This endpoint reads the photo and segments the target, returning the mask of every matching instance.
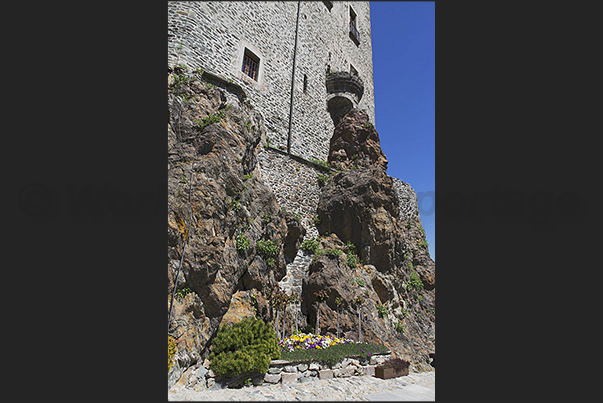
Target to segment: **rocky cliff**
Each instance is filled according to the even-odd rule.
[[[327,181],[322,189],[318,206],[319,230],[323,238],[323,248],[340,250],[341,254],[324,254],[314,259],[309,269],[310,275],[304,286],[304,298],[308,302],[310,319],[316,317],[316,309],[320,309],[321,329],[335,333],[338,310],[341,329],[347,337],[358,339],[358,309],[360,309],[364,339],[383,343],[398,354],[411,359],[415,369],[428,369],[429,353],[435,351],[435,264],[429,257],[418,215],[408,218],[400,214],[400,203],[393,179],[386,174],[387,161],[380,147],[378,135],[364,111],[351,110],[336,127],[330,147],[329,160],[333,166],[342,170]],[[321,289],[327,290],[329,301],[319,305],[315,304],[314,292]],[[361,261],[357,264],[350,264],[349,253],[356,253]],[[354,302],[359,296],[363,301],[359,308]],[[343,301],[339,308],[336,303],[337,297]]]
[[[168,331],[177,341],[176,361],[169,374],[170,386],[190,367],[200,367],[207,355],[219,324],[238,321],[245,316],[258,316],[267,322],[275,320],[267,299],[268,291],[286,276],[286,263],[294,258],[306,233],[298,218],[278,205],[275,195],[261,180],[256,161],[265,132],[262,116],[245,102],[244,95],[207,83],[203,71],[190,74],[181,68],[168,73],[168,263],[167,306],[171,319]],[[323,288],[329,292],[329,299],[319,307],[322,333],[336,333],[337,308],[334,297],[340,296],[343,302],[339,309],[341,330],[351,338],[357,339],[357,307],[352,303],[357,296],[363,296],[361,316],[364,339],[384,343],[397,354],[411,359],[417,369],[429,369],[427,354],[434,351],[435,287],[434,264],[421,242],[425,240],[417,214],[403,216],[394,181],[386,173],[387,161],[379,145],[378,135],[362,111],[352,110],[340,122],[331,141],[329,160],[338,171],[321,187],[318,213],[322,249],[340,249],[341,256],[325,254],[313,258],[302,287],[304,319],[314,324],[316,309],[313,292]],[[356,265],[348,264],[351,247],[356,249],[359,261]]]
[[[183,369],[202,362],[209,353],[210,341],[221,323],[237,321],[246,316],[254,316],[256,310],[268,320],[269,316],[265,293],[285,275],[284,250],[294,254],[300,232],[295,230],[295,217],[289,217],[281,211],[272,192],[257,177],[255,152],[262,136],[263,125],[261,116],[231,94],[201,80],[201,74],[188,75],[180,68],[168,74],[169,113],[168,118],[168,274],[167,293],[168,313],[175,289],[169,332],[177,341],[176,365],[172,369],[172,379],[177,379]],[[181,272],[177,274],[182,259]]]

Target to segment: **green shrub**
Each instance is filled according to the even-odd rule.
[[[314,158],[310,158],[310,162],[311,162],[321,167],[326,169],[330,169],[331,167],[330,163],[326,161],[320,160]]]
[[[342,253],[342,251],[338,249],[332,248],[328,249],[327,248],[324,252],[325,255],[336,257],[341,255]]]
[[[347,254],[345,263],[352,268],[356,267],[359,263],[359,259],[356,253],[356,249],[354,244],[350,241],[348,241],[346,247],[347,245]]]
[[[353,268],[357,266],[359,264],[359,260],[358,256],[354,253],[350,253],[352,252],[348,253],[346,259],[346,263],[349,267]]]
[[[383,318],[386,316],[387,316],[387,308],[381,303],[377,305],[377,309],[379,316]]]
[[[239,211],[241,209],[241,205],[240,200],[239,200],[232,198],[230,204],[230,208],[235,211]]]
[[[420,279],[418,275],[414,270],[410,274],[410,280],[406,283],[408,288],[411,289],[415,288],[414,289],[418,291],[422,290],[423,288],[423,284]]]
[[[270,222],[271,218],[271,214],[269,213],[264,213],[262,217],[262,221],[264,224],[268,224]]]
[[[277,255],[279,246],[276,242],[268,240],[269,241],[259,240],[256,244],[256,249],[260,256],[264,258],[266,261],[271,258],[274,259]]]
[[[325,185],[325,183],[329,181],[330,179],[330,175],[322,174],[318,174],[317,176],[318,182],[318,186],[321,187]]]
[[[178,300],[182,300],[187,294],[192,292],[192,291],[189,287],[185,287],[176,291],[175,296]]]
[[[218,376],[233,377],[246,373],[256,373],[265,374],[268,370],[270,361],[274,359],[280,359],[281,353],[275,331],[271,326],[256,318],[245,318],[239,323],[220,326],[212,346],[212,351],[209,357],[211,363],[210,367]]]
[[[203,129],[210,124],[220,122],[221,120],[224,116],[224,112],[221,110],[216,113],[210,114],[206,117],[201,119],[201,121],[195,119],[193,123],[197,124],[199,130]]]
[[[241,233],[237,235],[236,240],[236,249],[240,251],[244,251],[249,249],[250,245],[250,242],[246,236]]]
[[[359,277],[352,277],[351,280],[351,284],[352,286],[357,285],[361,287],[363,287],[365,286],[365,282]]]
[[[301,249],[307,252],[314,254],[318,251],[319,246],[320,242],[317,237],[311,237],[313,238],[308,238],[304,239],[301,245]]]
[[[401,332],[399,333],[404,333],[405,327],[402,323],[401,321],[398,321],[395,326],[396,331]]]
[[[194,78],[188,77],[183,73],[181,74],[176,74],[174,75],[174,79],[172,83],[169,87],[171,89],[175,90],[180,89],[181,86],[186,86],[189,82],[194,81]]]

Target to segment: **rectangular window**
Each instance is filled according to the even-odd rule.
[[[350,6],[350,20],[349,24],[350,28],[350,37],[356,44],[357,46],[359,43],[359,34],[356,23],[356,18],[357,16],[353,9]]]
[[[303,93],[305,94],[307,91],[307,87],[308,81],[307,76],[308,75],[304,74],[303,87]]]
[[[258,81],[259,65],[260,61],[258,57],[249,50],[250,49],[245,48],[244,54],[243,58],[242,71],[251,78],[256,81]]]

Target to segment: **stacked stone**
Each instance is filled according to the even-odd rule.
[[[289,263],[287,266],[287,274],[279,284],[288,294],[294,293],[295,295],[300,296],[301,294],[303,278],[307,278],[309,265],[312,259],[312,255],[308,255],[305,251],[299,250],[293,262]]]
[[[260,173],[259,179],[269,186],[276,196],[278,204],[289,212],[298,214],[301,218],[301,222],[307,232],[307,236],[314,236],[318,234],[314,224],[313,218],[316,214],[320,191],[318,184],[318,174],[325,174],[319,169],[309,164],[297,161],[288,156],[269,149],[263,149],[257,156]]]
[[[361,361],[357,359],[347,358],[331,367],[317,362],[302,363],[283,360],[272,360],[268,371],[263,378],[254,379],[254,385],[305,383],[318,380],[356,376],[374,376],[376,366],[391,358],[391,354],[380,354]],[[175,385],[198,391],[206,388],[211,390],[224,389],[224,385],[216,381],[216,374],[209,367],[209,361],[206,360],[203,364],[195,367],[190,367]]]
[[[375,366],[381,364],[391,357],[390,353],[382,355],[375,355],[370,358],[362,361],[351,358],[347,358],[331,367],[316,362],[295,364],[291,362],[280,360],[272,361],[268,372],[264,377],[264,384],[274,384],[278,383],[287,384],[299,382],[304,383],[320,379],[342,378],[354,376],[374,376],[375,370]]]

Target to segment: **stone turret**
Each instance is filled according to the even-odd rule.
[[[352,109],[357,108],[364,92],[364,83],[358,76],[347,72],[336,72],[332,73],[328,73],[326,77],[327,101],[327,106],[335,127],[339,123],[340,119]]]

